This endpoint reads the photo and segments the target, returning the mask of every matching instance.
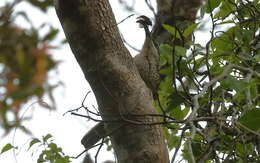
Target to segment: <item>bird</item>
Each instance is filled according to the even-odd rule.
[[[144,81],[147,86],[151,91],[154,98],[154,100],[157,96],[157,91],[160,83],[159,66],[159,54],[158,50],[155,46],[153,39],[152,41],[151,33],[149,30],[149,26],[153,26],[151,20],[147,17],[143,15],[138,17],[136,22],[139,23],[139,27],[144,28],[145,34],[145,38],[146,36],[141,52],[133,58],[135,64],[141,77]],[[101,122],[102,123],[99,123],[86,133],[80,142],[84,145],[85,149],[89,149],[93,147],[97,142],[109,135],[106,130],[105,128],[105,124]],[[120,124],[119,129],[121,126]],[[118,129],[117,127],[115,130]]]
[[[160,81],[159,68],[159,64],[160,58],[158,49],[157,49],[153,40],[151,36],[151,32],[149,30],[149,26],[153,26],[151,20],[147,17],[143,15],[138,17],[136,22],[139,23],[139,27],[144,28],[145,34],[145,40],[142,49],[140,53],[134,57],[134,62],[142,79],[143,79],[148,88],[152,91],[154,97],[156,96],[158,88],[159,88]]]

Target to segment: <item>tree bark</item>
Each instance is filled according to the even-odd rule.
[[[155,25],[153,29],[152,35],[154,39],[157,43],[159,45],[163,43],[167,43],[172,44],[171,39],[172,41],[172,36],[163,28],[161,24],[167,24],[179,29],[181,32],[192,23],[194,23],[199,7],[200,7],[203,0],[157,0],[157,10],[156,21]],[[182,40],[178,40],[180,41],[174,42],[174,43],[180,46],[182,46]]]
[[[145,116],[139,117],[130,115],[137,114],[142,115],[155,113],[155,109],[151,92],[146,86],[139,74],[130,54],[123,44],[119,34],[115,19],[108,0],[55,0],[56,11],[70,46],[87,80],[91,86],[96,97],[102,119],[109,123],[105,123],[106,130],[111,131],[116,128],[120,128],[110,135],[111,141],[119,163],[169,163],[168,153],[164,139],[161,126],[157,125],[145,125],[143,124],[157,122],[158,119]]]
[[[71,1],[55,0],[56,11],[61,23],[70,46],[87,80],[91,86],[96,97],[102,118],[107,123],[104,123],[107,133],[111,133],[110,137],[119,163],[130,163],[134,162],[141,163],[165,163],[169,162],[168,151],[165,143],[161,126],[155,125],[145,125],[143,124],[157,122],[158,118],[152,118],[147,116],[137,117],[130,115],[137,114],[142,115],[155,113],[152,95],[141,78],[129,52],[125,47],[120,37],[114,16],[110,6],[108,0],[75,0]],[[156,22],[152,34],[153,39],[159,44],[164,43],[171,43],[171,36],[162,28],[161,24],[168,24],[182,30],[195,20],[198,7],[201,5],[201,0],[157,0],[157,9]],[[181,40],[174,43],[181,45]]]

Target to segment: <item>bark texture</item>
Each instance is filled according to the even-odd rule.
[[[111,133],[110,135],[115,152],[119,163],[169,163],[168,153],[162,132],[161,126],[136,124],[138,122],[142,123],[149,122],[157,122],[159,119],[144,116],[140,117],[130,116],[133,114],[139,114],[144,115],[148,113],[155,113],[152,95],[141,78],[130,54],[125,47],[120,37],[114,16],[110,6],[108,0],[54,0],[57,13],[71,48],[87,80],[91,86],[95,94],[103,120],[111,122],[104,124],[107,133]],[[152,36],[155,41],[159,44],[164,43],[170,43],[171,37],[162,27],[161,24],[168,24],[182,30],[195,20],[196,13],[198,8],[201,4],[201,0],[157,0],[157,7],[156,23],[153,29]],[[182,45],[180,40],[174,44]]]
[[[141,78],[129,52],[124,46],[119,34],[115,19],[108,0],[66,0],[55,0],[56,11],[70,46],[85,76],[92,88],[95,94],[103,120],[112,122],[104,124],[108,131],[121,127],[110,135],[112,143],[114,149],[119,163],[165,163],[169,162],[168,153],[164,140],[161,126],[151,125],[141,125],[136,123],[157,122],[159,119],[144,116],[142,117],[130,116],[133,114],[142,114],[155,113],[152,95]]]
[[[195,21],[197,12],[199,7],[200,7],[203,0],[157,0],[157,10],[158,12],[156,16],[156,23],[153,29],[153,31],[152,35],[157,44],[168,43],[172,44],[171,39],[172,36],[167,33],[165,29],[160,25],[163,24],[167,24],[173,26],[181,31],[187,27],[189,25]],[[180,40],[176,42],[173,42],[178,45],[182,46],[182,41]]]

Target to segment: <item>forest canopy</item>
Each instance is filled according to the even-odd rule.
[[[258,0],[209,0],[201,1],[197,0],[185,1],[157,1],[157,6],[153,6],[150,1],[144,0],[154,15],[152,19],[155,23],[151,35],[157,44],[160,55],[160,69],[161,81],[158,93],[158,98],[154,102],[157,113],[145,115],[147,116],[159,118],[159,122],[163,129],[164,138],[167,144],[167,149],[173,153],[170,157],[172,163],[184,160],[190,162],[258,162],[260,157],[260,51],[260,5]],[[0,126],[8,134],[12,129],[17,128],[23,130],[30,135],[30,131],[21,124],[25,119],[21,118],[20,111],[24,104],[34,97],[40,101],[44,95],[48,95],[53,104],[47,105],[43,102],[38,102],[48,109],[55,109],[55,98],[53,92],[60,82],[54,84],[49,81],[48,72],[57,69],[59,61],[54,60],[50,53],[50,49],[62,46],[66,41],[54,46],[53,42],[60,31],[47,22],[38,28],[34,27],[28,12],[22,11],[17,12],[16,7],[21,1],[17,0],[3,4],[0,9],[0,95]],[[39,157],[38,161],[56,161],[69,162],[73,158],[65,155],[59,147],[55,144],[48,142],[52,136],[47,134],[43,139],[33,139],[30,143],[30,147],[38,143],[47,144],[48,148]],[[26,0],[26,2],[41,10],[43,14],[47,12],[48,8],[53,7],[52,2],[47,0]],[[126,0],[118,0],[127,12],[136,14],[134,5]],[[17,17],[22,17],[31,27],[25,28],[16,23]],[[15,147],[8,143],[2,150],[3,153]],[[209,35],[209,39],[205,43],[200,41],[202,35]],[[109,138],[105,138],[109,150],[113,149],[113,142],[111,146]],[[43,36],[38,33],[44,28],[49,30]],[[12,114],[15,118],[11,121],[7,114]],[[51,152],[57,154],[51,158]]]

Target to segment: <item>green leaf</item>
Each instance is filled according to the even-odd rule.
[[[199,23],[194,23],[192,24],[185,29],[183,35],[185,37],[187,37],[197,28],[198,24]]]
[[[177,57],[181,56],[185,57],[186,55],[186,49],[180,46],[175,46],[175,52],[176,56],[179,56]]]
[[[158,92],[159,92],[160,95],[168,97],[172,92],[173,90],[173,86],[172,88],[173,83],[172,78],[167,76],[160,84],[160,88]]]
[[[47,146],[53,151],[56,152],[60,152],[60,150],[55,143],[51,143]]]
[[[4,153],[8,151],[9,151],[9,150],[14,148],[14,146],[13,146],[9,143],[5,145],[2,149],[0,154]]]
[[[234,6],[227,1],[223,1],[221,6],[219,12],[215,14],[214,19],[220,18],[223,19],[227,17],[233,12],[234,8]]]
[[[185,102],[184,98],[180,95],[174,92],[175,93],[172,93],[169,97],[170,101],[169,99],[169,104],[170,108],[168,109],[172,109],[175,108],[179,106],[181,106],[181,104]],[[171,111],[169,110],[168,110],[166,111]]]
[[[53,136],[51,134],[47,134],[47,135],[43,137],[43,141],[45,142],[50,138]]]
[[[168,31],[168,32],[174,36],[179,39],[181,39],[180,34],[175,28],[171,26],[166,24],[162,24],[163,28]]]
[[[169,149],[170,150],[177,146],[179,142],[179,137],[178,136],[170,135],[169,139],[168,137],[168,143],[167,141]]]
[[[59,158],[54,161],[54,163],[69,163],[70,161],[68,156],[63,157],[65,158]]]
[[[57,35],[59,31],[60,30],[52,28],[49,32],[49,33],[44,36],[42,40],[43,41],[50,41],[54,39]]]
[[[36,138],[35,138],[30,142],[29,146],[28,151],[34,144],[42,142],[38,139]]]
[[[181,108],[181,106],[174,107],[176,108],[171,107],[171,105],[167,108],[167,112],[169,112],[171,116],[175,119],[180,120],[183,118]]]
[[[233,52],[236,46],[233,40],[232,41],[233,36],[238,34],[238,32],[236,32],[236,27],[232,27],[227,30],[227,31],[223,33],[218,37],[213,38],[213,40],[211,42],[211,46],[214,52],[214,56],[217,55],[222,55],[223,53],[227,53],[229,54]]]
[[[253,130],[260,130],[260,109],[253,109],[243,115],[240,119],[239,122],[245,126]]]
[[[167,63],[171,64],[172,62],[172,53],[173,49],[171,45],[167,44],[161,44],[160,47],[160,65],[162,66],[166,64]]]
[[[160,73],[161,75],[165,75],[169,77],[171,77],[173,73],[172,67],[170,66],[167,67],[162,69],[161,68]]]
[[[205,11],[206,13],[210,13],[216,8],[219,6],[222,0],[207,0],[205,6]]]
[[[182,119],[186,117],[190,110],[189,106],[188,108],[187,106],[186,108],[182,110],[182,117],[183,115]]]
[[[236,92],[242,92],[246,87],[247,89],[248,84],[246,83],[244,82],[246,81],[239,80],[234,77],[230,76],[227,76],[226,78],[221,81],[221,87],[227,89],[227,90],[230,89],[238,91]]]
[[[194,155],[194,156],[199,157],[203,152],[202,144],[200,142],[194,141],[192,143],[192,147]]]
[[[172,100],[168,102],[172,104],[168,104],[170,105],[165,109],[167,109],[167,113],[168,111],[172,117],[178,120],[184,119],[189,111],[191,109],[189,108],[182,109],[182,107],[183,106],[179,105],[175,107],[172,106],[176,104],[173,104],[175,100],[173,98]]]
[[[257,62],[260,62],[260,54],[259,54],[254,57]],[[258,45],[259,47],[260,49],[260,44]]]

